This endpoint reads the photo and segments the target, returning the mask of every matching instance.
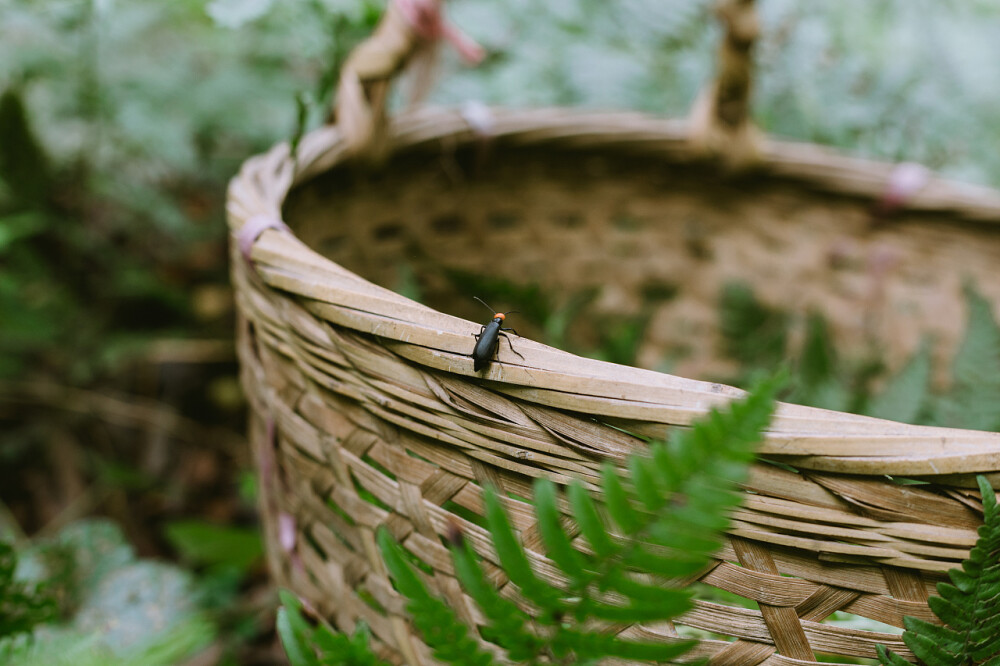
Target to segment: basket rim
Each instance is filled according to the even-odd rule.
[[[645,153],[681,163],[705,161],[702,151],[690,142],[690,121],[663,117],[636,111],[607,111],[559,107],[517,108],[468,104],[458,107],[423,107],[399,114],[390,119],[391,150],[409,149],[447,139],[464,145],[485,139],[516,144],[552,144],[565,148],[614,148]],[[892,162],[857,156],[828,146],[765,136],[759,162],[747,170],[752,173],[783,178],[815,186],[819,191],[876,200],[884,195],[897,168],[912,162]],[[942,177],[928,169],[928,182],[919,190],[906,198],[906,211],[955,213],[964,220],[1000,224],[1000,190],[984,185]],[[327,141],[340,144],[339,129],[332,125],[317,129],[303,137],[299,147],[299,165],[292,188],[346,159],[341,146],[326,146]],[[490,122],[486,135],[471,116],[486,113]],[[280,154],[284,142],[271,149]]]
[[[387,348],[412,362],[439,371],[479,379],[493,390],[530,402],[608,417],[686,426],[719,403],[744,394],[733,387],[580,357],[522,337],[517,345],[523,360],[502,347],[497,362],[477,374],[472,367],[470,335],[479,331],[481,324],[444,314],[369,282],[316,252],[288,231],[264,228],[248,256],[265,286],[296,296],[309,313],[322,321],[379,337]],[[903,475],[972,487],[974,473],[989,473],[1000,481],[1000,433],[912,425],[782,402],[759,453],[809,470],[866,475]],[[517,110],[492,108],[490,139],[515,145],[636,151],[676,163],[698,160],[687,139],[686,123],[633,112],[599,112],[554,108]],[[233,279],[238,298],[247,296],[251,277],[238,253],[238,233],[250,219],[263,217],[282,224],[281,209],[290,190],[348,159],[345,144],[337,126],[328,126],[304,136],[293,161],[286,142],[247,160],[228,186],[227,213],[233,251]],[[828,192],[873,199],[883,194],[896,165],[844,155],[817,145],[767,140],[759,173],[806,182]],[[393,151],[437,144],[446,138],[453,146],[483,140],[461,110],[425,108],[394,117],[388,135]],[[907,203],[908,210],[953,212],[972,223],[1000,224],[1000,191],[935,177]]]

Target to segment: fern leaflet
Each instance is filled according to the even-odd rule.
[[[370,633],[364,624],[360,623],[352,636],[339,633],[323,622],[314,627],[308,623],[302,614],[302,604],[295,596],[285,590],[280,590],[279,594],[282,604],[278,611],[276,626],[277,631],[291,666],[389,666],[384,662],[378,659],[372,651],[370,645]]]
[[[921,661],[931,666],[963,666],[967,664],[1000,665],[1000,516],[995,493],[984,476],[978,476],[977,480],[982,494],[984,513],[984,524],[978,530],[979,538],[968,559],[962,563],[962,569],[949,570],[951,584],[942,582],[937,585],[939,596],[931,597],[928,602],[931,609],[944,625],[938,625],[912,617],[904,617],[904,642]],[[900,666],[908,662],[879,645],[878,653],[883,665]]]
[[[1000,430],[1000,417],[996,406],[1000,403],[1000,329],[993,314],[990,302],[970,285],[965,288],[968,311],[968,317],[965,335],[953,361],[951,390],[933,406],[934,424],[980,430]]]

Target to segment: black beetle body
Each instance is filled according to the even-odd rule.
[[[511,331],[517,334],[513,328],[503,328],[502,325],[505,319],[506,313],[495,312],[493,319],[487,324],[483,326],[479,334],[473,334],[476,339],[476,343],[471,356],[474,362],[474,371],[478,372],[487,367],[493,360],[499,348],[499,341],[501,336],[507,339],[510,346],[510,338],[503,331]],[[511,346],[511,351],[523,359],[524,357]],[[476,297],[481,302],[492,311],[486,303]]]
[[[472,357],[474,361],[474,370],[477,372],[489,365],[498,350],[499,344],[499,337],[503,320],[501,317],[496,317],[482,328],[480,333],[476,337],[477,341],[472,353]]]

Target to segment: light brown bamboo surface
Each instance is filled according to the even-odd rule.
[[[608,311],[624,311],[648,271],[678,288],[650,325],[653,350],[700,331],[680,325],[691,311],[712,313],[722,278],[743,278],[774,303],[823,307],[839,337],[849,342],[874,334],[896,345],[896,328],[927,326],[938,334],[938,355],[946,358],[961,330],[960,287],[969,278],[996,304],[1000,299],[995,270],[1000,252],[1000,193],[933,179],[899,219],[871,228],[866,211],[888,182],[893,166],[844,157],[813,147],[769,141],[752,180],[719,179],[690,153],[683,125],[635,114],[494,110],[489,140],[474,132],[459,111],[428,110],[397,117],[389,127],[392,159],[379,171],[342,164],[345,146],[336,127],[306,136],[294,163],[284,145],[247,162],[230,186],[227,211],[234,235],[254,216],[284,216],[296,234],[266,230],[252,247],[252,265],[233,252],[233,280],[241,318],[239,350],[245,388],[252,407],[250,434],[260,467],[269,559],[274,575],[346,631],[362,618],[372,628],[381,654],[395,663],[432,664],[427,648],[411,630],[374,546],[374,529],[381,524],[433,571],[426,580],[472,624],[483,620],[456,583],[442,538],[453,523],[461,526],[505,594],[518,597],[496,566],[488,535],[469,516],[481,513],[481,485],[490,481],[511,495],[507,507],[542,576],[559,580],[540,544],[528,499],[532,478],[543,476],[563,485],[575,476],[594,486],[602,463],[643,447],[640,435],[664,435],[741,392],[725,385],[582,358],[520,336],[512,339],[522,359],[502,343],[497,362],[475,374],[469,354],[481,324],[415,303],[365,277],[391,285],[399,260],[414,257],[571,290],[597,280],[609,291]],[[757,611],[704,601],[676,624],[716,633],[691,656],[711,656],[713,664],[811,664],[815,653],[871,657],[878,642],[909,656],[899,636],[821,623],[839,609],[901,628],[903,614],[932,619],[924,601],[944,572],[966,557],[982,515],[972,476],[981,472],[1000,482],[1000,434],[913,426],[783,403],[764,441],[726,547],[698,580],[757,602]],[[822,291],[824,281],[841,269],[795,258],[810,245],[832,239],[866,251],[882,242],[895,249],[899,280],[886,279],[882,301],[909,305],[878,310],[891,324],[857,326],[848,296]],[[696,249],[684,238],[685,222],[670,215],[679,200],[690,215],[710,211]],[[615,255],[615,219],[640,219],[631,254]],[[625,636],[677,637],[676,625],[616,627]],[[712,344],[693,341],[692,351],[701,368],[711,368]],[[927,485],[897,485],[887,475],[921,478]],[[570,212],[583,221],[555,231]],[[585,252],[592,262],[574,265],[575,252]]]

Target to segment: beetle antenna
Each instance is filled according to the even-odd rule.
[[[516,313],[520,314],[520,311],[516,311],[516,310],[514,311],[510,311],[503,313],[505,316],[509,314]]]
[[[483,304],[491,313],[495,313],[497,311],[496,310],[492,308],[484,301],[475,295],[473,298]]]

